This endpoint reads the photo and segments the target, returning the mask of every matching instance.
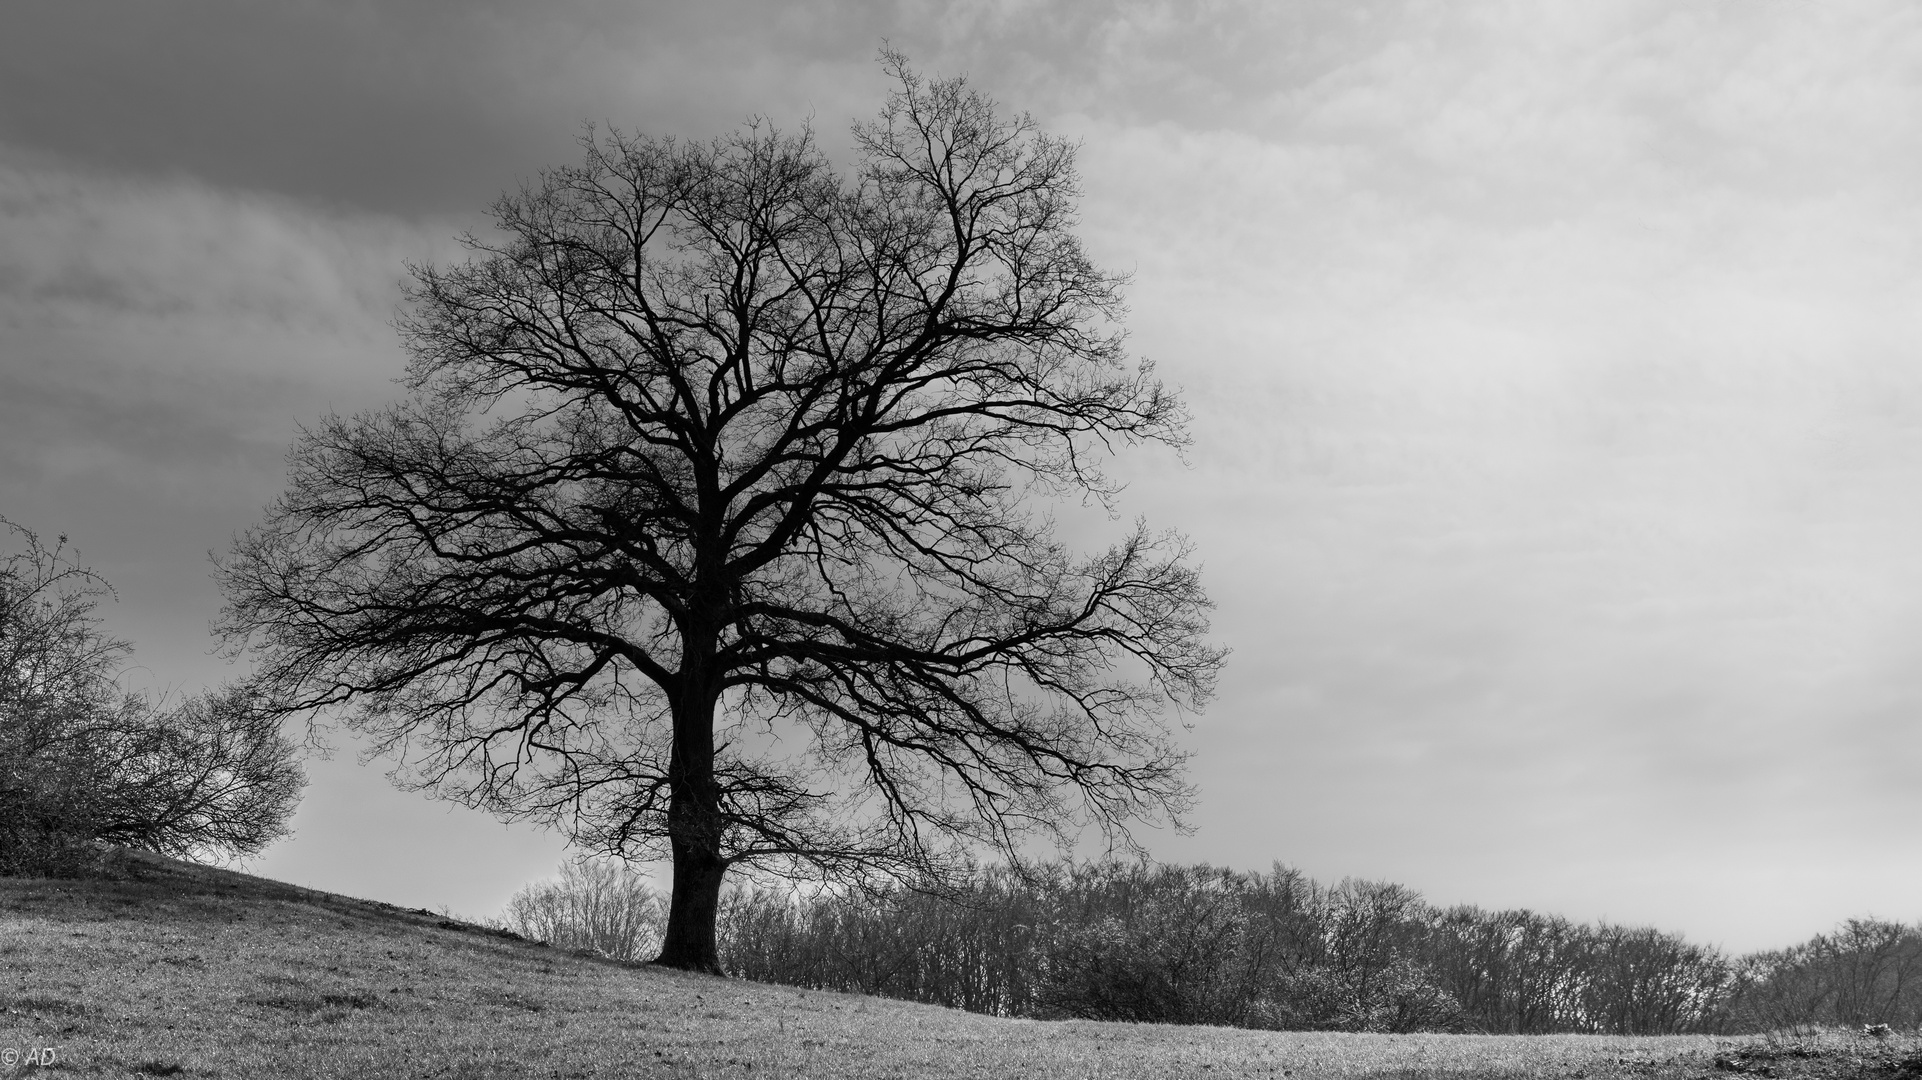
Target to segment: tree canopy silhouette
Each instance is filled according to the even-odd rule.
[[[1118,488],[1099,468],[1116,443],[1185,444],[1180,401],[1123,352],[1118,277],[1095,268],[1072,232],[1078,189],[1073,146],[1009,115],[960,80],[924,81],[891,51],[883,59],[895,86],[877,120],[854,127],[859,167],[842,176],[806,132],[787,136],[757,122],[710,143],[588,132],[582,164],[550,170],[493,206],[498,237],[465,239],[473,257],[458,266],[418,266],[400,327],[411,356],[405,401],[373,414],[322,419],[294,444],[288,489],[223,562],[227,634],[255,649],[268,699],[314,716],[335,707],[425,788],[496,812],[557,822],[580,845],[630,857],[672,857],[674,882],[661,964],[718,971],[713,925],[724,872],[736,864],[838,877],[939,872],[977,841],[1010,850],[1022,835],[1177,816],[1189,794],[1163,714],[1204,704],[1224,654],[1205,640],[1208,604],[1183,537],[1137,524],[1113,547],[1087,558],[1068,552],[1036,503],[1065,496],[1111,504]]]

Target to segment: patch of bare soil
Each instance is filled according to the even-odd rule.
[[[1729,1077],[1760,1077],[1772,1080],[1922,1080],[1922,1039],[1915,1035],[1872,1037],[1849,1032],[1832,1031],[1796,1036],[1772,1036],[1740,1043],[1714,1056],[1712,1063],[1718,1074]]]

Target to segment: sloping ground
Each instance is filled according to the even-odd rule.
[[[403,1077],[1056,1078],[1498,1076],[1557,1077],[1730,1077],[1752,1065],[1760,1075],[1790,1076],[1796,1059],[1729,1058],[1730,1045],[1703,1038],[1623,1039],[1582,1037],[1362,1036],[995,1019],[928,1006],[675,973],[561,952],[434,916],[145,855],[128,855],[116,879],[78,882],[0,879],[0,1076]]]

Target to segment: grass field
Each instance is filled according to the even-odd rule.
[[[72,882],[0,878],[0,1076],[377,1077],[1083,1078],[1244,1077],[1507,1077],[1900,1076],[1915,1042],[1834,1035],[1802,1042],[1661,1038],[1342,1035],[996,1019],[928,1006],[668,972],[552,950],[426,913],[316,892],[240,874],[134,854],[115,880]]]

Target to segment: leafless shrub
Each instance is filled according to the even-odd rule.
[[[103,579],[74,562],[62,537],[50,549],[33,533],[0,519],[22,545],[0,560],[0,874],[71,875],[88,871],[107,845],[124,845],[181,857],[218,858],[254,854],[285,833],[304,781],[291,746],[250,688],[233,687],[168,704],[122,691],[116,677],[131,647],[103,632],[94,613],[99,600],[110,593]]]
[[[522,889],[509,900],[502,920],[506,928],[522,936],[561,948],[593,952],[610,958],[629,961],[650,960],[659,950],[666,917],[666,903],[645,878],[613,859],[581,859],[561,865],[557,880],[536,883]]]

